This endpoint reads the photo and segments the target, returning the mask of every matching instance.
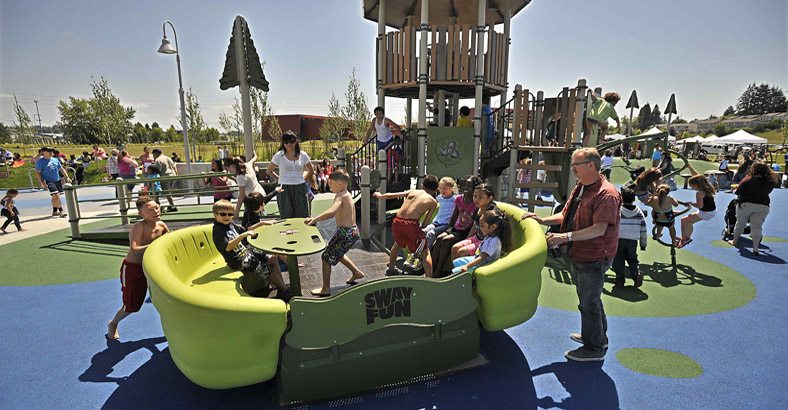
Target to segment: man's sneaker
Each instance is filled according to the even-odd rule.
[[[58,211],[58,213],[59,217],[63,218],[67,217],[67,213],[63,211]]]
[[[415,257],[415,255],[411,253],[406,258],[403,264],[403,267],[406,268],[411,268],[412,263],[413,264]]]
[[[53,216],[54,217],[59,215],[58,211],[56,210],[53,211],[51,216]]]
[[[604,361],[605,355],[605,349],[596,350],[591,348],[587,346],[583,346],[577,349],[565,352],[565,357],[570,360],[582,362],[597,361]]]
[[[423,264],[421,259],[419,257],[415,257],[412,264],[411,265],[411,269],[414,271],[418,271],[422,269],[423,268]]]
[[[643,275],[640,273],[638,273],[634,279],[634,286],[637,287],[641,287],[643,283]]]
[[[616,279],[614,282],[614,287],[624,287],[625,285],[625,281],[624,279],[618,280],[620,279]]]
[[[580,333],[572,333],[571,332],[570,337],[571,340],[581,344],[584,344],[582,337]],[[606,336],[603,347],[604,349],[608,348],[608,340]]]

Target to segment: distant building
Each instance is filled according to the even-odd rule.
[[[314,140],[319,140],[320,136],[319,131],[322,126],[324,120],[330,118],[326,116],[320,116],[300,114],[285,114],[283,115],[275,115],[278,122],[283,133],[289,130],[294,132],[298,136],[301,141]],[[266,126],[262,132],[262,139],[265,141],[272,141],[277,140],[271,136]],[[347,130],[344,137],[348,137]]]
[[[788,121],[788,113],[768,113],[760,115],[737,115],[720,118],[701,120],[694,120],[688,124],[688,131],[692,133],[703,133],[712,131],[715,125],[721,122],[725,124],[726,128],[732,129],[737,128],[745,128],[754,127],[760,124],[771,122],[773,120]],[[678,125],[686,125],[684,124],[672,124],[671,127],[675,127]],[[673,128],[677,130],[678,128]]]

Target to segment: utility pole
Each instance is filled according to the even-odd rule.
[[[42,131],[41,118],[38,106],[38,101],[36,100],[34,100],[34,102],[36,106],[37,115],[38,119],[39,127],[38,131],[39,135],[40,135]]]

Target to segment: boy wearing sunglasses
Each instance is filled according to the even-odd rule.
[[[257,290],[262,290],[261,295],[266,294],[268,280],[275,285],[278,291],[276,296],[286,302],[291,298],[290,287],[285,285],[276,258],[271,258],[263,252],[251,246],[244,240],[248,237],[256,237],[255,229],[264,225],[273,225],[277,221],[269,220],[264,220],[246,228],[233,222],[235,206],[227,200],[218,200],[212,207],[215,220],[212,237],[217,250],[221,253],[228,266],[243,273],[243,289],[254,296]]]

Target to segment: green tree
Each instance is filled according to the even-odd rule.
[[[736,112],[733,106],[728,106],[724,112],[723,115],[723,117],[736,114]]]
[[[641,107],[639,112],[638,119],[637,127],[642,130],[646,130],[652,125],[651,120],[651,107],[648,103]]]
[[[788,101],[784,93],[779,87],[773,86],[771,87],[767,84],[763,83],[758,86],[754,83],[749,85],[739,98],[737,104],[737,113],[741,115],[757,115],[776,112],[786,112],[788,109]]]
[[[723,122],[716,123],[713,129],[714,134],[721,137],[727,135],[729,132],[726,126]]]
[[[328,108],[329,109],[328,116],[323,122],[319,131],[320,138],[324,143],[326,151],[329,151],[332,141],[340,141],[347,126],[346,122],[343,118],[342,108],[336,96],[332,93],[329,103]]]
[[[59,100],[58,107],[60,118],[58,124],[62,130],[65,137],[74,143],[79,144],[98,144],[102,142],[98,121],[93,113],[89,99],[76,98],[70,96],[67,101]]]
[[[11,141],[11,134],[9,128],[4,125],[4,124],[0,123],[0,143],[10,143]]]
[[[652,125],[655,125],[666,122],[659,108],[658,104],[655,104],[651,114],[651,121]]]
[[[14,111],[15,119],[12,126],[16,129],[17,137],[17,142],[25,144],[29,144],[32,142],[33,132],[32,122],[29,116],[23,108],[18,103],[15,98],[14,105]]]
[[[152,126],[149,134],[151,143],[157,143],[160,141],[164,141],[165,137],[164,130],[163,130],[159,127],[157,123],[152,123],[156,126]]]
[[[352,138],[359,140],[363,138],[370,123],[372,116],[368,107],[366,97],[362,91],[360,82],[356,77],[356,70],[354,66],[352,71],[345,96],[347,105],[343,109],[343,117],[347,122],[349,126],[349,133]]]
[[[97,122],[99,133],[106,144],[111,145],[114,140],[118,140],[125,141],[126,137],[133,129],[130,120],[133,119],[136,112],[132,107],[125,107],[120,104],[119,98],[114,95],[111,90],[106,79],[102,75],[98,81],[94,79],[91,83],[93,97],[90,101],[91,111]]]
[[[174,142],[178,140],[179,139],[179,135],[177,131],[174,127],[173,125],[170,125],[165,134],[166,140],[169,142]]]

